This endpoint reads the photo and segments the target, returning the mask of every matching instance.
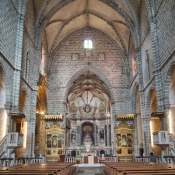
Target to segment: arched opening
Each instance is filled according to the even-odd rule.
[[[85,144],[85,142],[92,142],[92,145],[94,145],[94,128],[93,130],[94,126],[93,123],[89,122],[84,122],[82,125],[82,143]]]
[[[161,126],[160,118],[157,116],[151,116],[150,121],[150,130],[151,134],[150,132],[151,136],[151,148],[152,150],[150,151],[154,152],[155,155],[161,155],[161,147],[158,146],[153,144],[153,133],[157,131],[160,131],[160,124]],[[157,91],[153,90],[151,95],[150,110],[150,114],[152,114],[155,110],[156,112],[157,106],[156,92]]]
[[[21,90],[20,92],[19,99],[19,111],[24,113],[25,107],[26,95],[26,91],[25,90]]]
[[[78,77],[73,83],[68,92],[67,105],[67,110],[68,112],[67,117],[72,123],[71,131],[67,133],[66,139],[68,139],[66,143],[71,143],[68,149],[68,153],[74,148],[76,147],[79,154],[86,152],[91,152],[91,154],[98,155],[100,150],[103,149],[105,150],[106,154],[110,155],[112,150],[111,141],[112,143],[111,134],[111,120],[109,119],[111,112],[111,103],[110,94],[104,82],[96,75],[92,71],[87,70]]]
[[[169,96],[169,102],[170,106],[169,115],[169,132],[173,134],[173,135],[175,134],[175,130],[173,126],[174,126],[174,122],[173,117],[175,114],[175,66],[173,66],[172,71],[173,69],[172,74],[170,87]]]
[[[6,99],[5,88],[3,81],[4,81],[3,78],[3,70],[1,66],[0,67],[0,117],[1,115],[0,120],[0,128],[2,129],[0,133],[0,140],[6,135],[7,125],[6,127],[7,123],[7,116],[5,108]]]

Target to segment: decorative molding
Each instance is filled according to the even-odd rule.
[[[116,120],[119,119],[134,119],[134,115],[136,114],[117,114],[116,116]]]
[[[48,120],[54,120],[52,119],[61,120],[61,122],[64,118],[65,117],[61,114],[59,115],[44,115],[45,119]]]

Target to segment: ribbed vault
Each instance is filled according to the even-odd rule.
[[[102,0],[63,0],[65,1],[59,0],[50,0],[52,1],[44,0],[35,0],[34,2],[36,10],[37,19],[38,27],[45,26],[44,33],[47,39],[47,43],[48,51],[51,54],[63,39],[70,34],[76,31],[86,27],[91,27],[100,30],[108,35],[113,39],[114,39],[121,49],[126,55],[128,54],[129,42],[131,34],[131,26],[133,30],[135,25],[136,27],[138,22],[139,17],[140,5],[140,0],[113,0],[108,1]]]

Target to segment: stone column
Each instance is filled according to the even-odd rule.
[[[137,118],[137,114],[135,114],[134,117],[134,134],[133,132],[134,144],[133,142],[134,146],[133,144],[134,150],[134,154],[135,156],[139,155],[139,146],[138,142],[139,144],[138,139],[138,130],[137,126],[138,128],[137,123],[138,123]]]
[[[14,68],[13,79],[13,84],[11,100],[12,106],[12,110],[17,109],[18,111],[19,97],[20,85],[21,67],[22,54],[23,42],[24,25],[26,9],[27,4],[27,0],[23,0],[21,5],[21,3],[18,4],[18,13],[19,11],[18,18],[17,28],[16,39],[15,55],[15,60],[14,65],[13,63],[15,70]]]
[[[162,109],[163,107],[164,100],[163,96],[162,81],[161,76],[160,63],[159,52],[158,39],[157,28],[157,24],[156,13],[155,4],[154,2],[150,2],[150,0],[145,0],[148,12],[150,25],[152,46],[153,59],[154,69],[153,74],[154,72],[155,80],[156,93],[157,103],[157,109],[158,111]]]
[[[111,105],[111,140],[113,143],[113,149],[114,147],[113,151],[113,155],[116,156],[116,137],[114,129],[116,120],[115,117],[114,104],[116,103],[112,102]]]
[[[137,122],[138,136],[138,141],[139,145],[143,144],[143,140],[142,129],[142,122],[141,115],[139,112],[137,115]]]
[[[168,120],[169,126],[169,132],[173,134],[174,136],[175,134],[175,118],[174,120],[175,112],[175,105],[170,105],[169,113],[168,118],[169,122]]]
[[[144,154],[145,156],[149,155],[151,144],[150,145],[151,141],[150,132],[150,127],[149,123],[148,118],[144,117],[146,118],[142,118],[142,122],[143,132],[142,138],[143,136],[143,142]]]

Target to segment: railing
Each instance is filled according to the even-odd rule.
[[[0,166],[11,166],[16,165],[29,164],[42,163],[43,161],[44,163],[43,158],[39,158],[41,157],[37,158],[0,158]]]
[[[69,157],[65,157],[65,162],[76,162],[76,157],[74,156],[67,156]],[[82,162],[82,161],[81,160],[81,162]]]
[[[175,139],[174,135],[169,133],[168,135],[169,139],[168,138],[169,142],[169,147],[172,155],[175,156]]]
[[[106,158],[105,156],[105,161],[108,162],[116,162],[116,156],[107,156]]]
[[[7,147],[10,148],[14,148],[23,146],[22,145],[23,135],[17,132],[11,132],[13,133],[8,133],[7,143]]]
[[[135,162],[150,162],[150,156],[136,156],[135,158]],[[158,163],[162,163],[162,157],[161,156],[157,156],[156,159],[157,164]]]
[[[106,158],[105,156],[103,160],[106,162],[116,162],[116,156],[107,156]],[[66,157],[65,158],[65,162],[76,162],[76,156],[68,156]],[[82,159],[84,159],[83,155],[80,159],[80,163],[85,161]],[[98,159],[98,163],[99,163],[101,159],[99,156]]]
[[[165,160],[167,164],[174,164],[175,162],[175,156],[163,156],[163,157]]]
[[[158,132],[154,132],[153,135],[153,140],[155,145],[162,146],[168,146],[169,145],[168,132],[166,131],[156,131]]]
[[[7,136],[8,135],[4,136],[5,137],[1,140],[0,145],[0,157],[1,157],[5,150],[7,146]]]

